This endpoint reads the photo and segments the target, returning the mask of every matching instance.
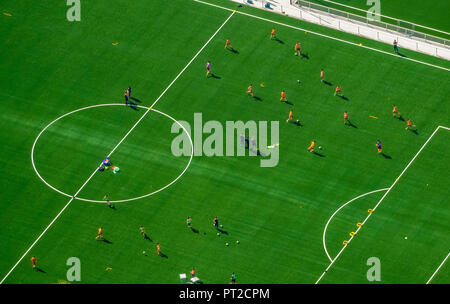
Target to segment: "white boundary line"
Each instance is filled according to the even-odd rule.
[[[331,39],[352,45],[362,48],[368,49],[374,51],[388,55],[393,56],[397,58],[407,60],[425,65],[446,71],[450,71],[450,69],[441,66],[435,65],[425,62],[407,57],[403,57],[395,54],[374,48],[362,45],[361,46],[357,43],[352,42],[334,37],[319,33],[297,27],[272,20],[261,17],[243,12],[237,11],[237,13],[243,15],[254,18],[291,28],[296,30],[305,31],[312,34]],[[231,11],[235,11],[232,9],[199,0],[193,0],[193,1],[207,5],[226,10]]]
[[[33,168],[39,179],[50,188],[55,191],[63,195],[68,197],[72,197],[72,196],[60,190],[53,186],[44,179],[39,172],[36,167],[34,157],[34,153],[35,147],[41,135],[52,125],[56,122],[63,118],[75,113],[85,110],[99,107],[110,106],[127,106],[123,103],[114,103],[110,104],[99,104],[85,107],[74,110],[63,115],[54,120],[50,123],[39,133],[34,142],[32,147],[31,154],[31,160]],[[153,108],[151,110],[156,112],[170,119],[179,125],[187,135],[191,145],[191,153],[190,158],[187,164],[182,172],[172,181],[168,184],[163,187],[152,192],[141,196],[123,200],[109,201],[112,203],[126,202],[136,200],[150,196],[155,194],[167,188],[178,180],[186,172],[190,165],[192,161],[193,157],[193,143],[190,135],[183,125],[169,115]],[[105,201],[97,200],[92,200],[84,198],[79,197],[75,197],[76,200],[98,203],[105,203]],[[137,105],[138,108],[148,109],[148,107]]]
[[[136,127],[149,112],[151,109],[162,97],[175,82],[190,65],[217,34],[236,12],[234,10],[229,16],[223,23],[209,39],[194,56],[175,78],[168,86],[159,96],[155,101],[139,119],[112,150],[107,157],[110,157],[111,155]],[[70,204],[92,178],[96,174],[97,170],[101,164],[100,162],[94,171],[67,203],[63,208],[44,230],[32,244],[22,256],[5,276],[0,282],[1,285],[11,273],[28,253],[41,238],[45,233],[51,226],[59,217],[62,213]]]
[[[337,255],[331,262],[315,283],[316,284],[318,284],[323,277],[336,261],[345,249],[350,243],[354,237],[364,225],[376,209],[381,203],[389,193],[402,176],[425,147],[432,138],[440,128],[443,128],[449,130],[449,128],[440,126],[438,126],[427,140],[415,155],[405,168],[401,173],[396,179],[392,185],[390,186],[386,192],[378,202],[373,209],[373,212],[368,215],[362,223],[361,227],[360,227],[356,230],[354,235],[350,237],[347,244],[344,245]]]
[[[427,282],[426,284],[429,284],[434,277],[440,269],[444,264],[446,260],[447,260],[450,255],[450,253],[448,253],[448,255],[446,257],[439,266]]]
[[[326,254],[330,261],[332,262],[333,260],[330,256],[327,250],[326,243],[326,234],[327,228],[329,224],[335,215],[344,207],[354,201],[365,196],[378,192],[385,191],[386,191],[390,188],[382,188],[384,189],[380,189],[369,192],[366,193],[358,196],[350,200],[338,208],[331,216],[327,222],[324,228],[323,235],[323,246]]]

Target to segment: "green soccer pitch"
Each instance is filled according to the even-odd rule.
[[[116,1],[82,1],[80,22],[67,22],[65,3],[3,1],[1,9],[0,44],[1,149],[0,240],[2,247],[0,263],[1,283],[67,283],[67,258],[76,257],[81,260],[81,281],[72,283],[180,283],[179,273],[188,274],[193,267],[203,283],[229,283],[232,271],[237,274],[237,283],[373,283],[366,278],[368,258],[375,257],[381,261],[381,280],[374,283],[450,283],[449,238],[450,122],[450,81],[448,61],[401,49],[402,56],[394,55],[391,46],[246,6],[238,8],[235,3],[225,0],[200,2],[188,0]],[[279,164],[270,168],[260,168],[260,157],[174,156],[171,151],[173,119],[193,123],[195,113],[202,113],[203,121],[279,121]],[[111,151],[111,161],[122,169],[118,174],[94,170]],[[138,108],[124,107],[123,92],[129,85]],[[306,149],[314,139],[323,149],[316,155]],[[285,122],[291,108],[302,126]],[[217,215],[223,228],[219,236],[211,223]],[[215,77],[205,77],[205,63],[210,60]],[[301,40],[303,57],[294,56],[294,44]],[[98,202],[108,193],[115,209]],[[337,84],[341,85],[345,99],[332,95]],[[391,117],[393,104],[397,105],[403,119]],[[417,126],[417,131],[405,130],[408,117]],[[290,104],[280,103],[280,91],[285,90]],[[348,111],[352,125],[344,125],[343,112]],[[104,241],[95,239],[99,226],[103,228]],[[245,94],[250,83],[258,100]],[[228,37],[236,52],[223,49]],[[380,138],[384,155],[378,154],[375,143]],[[320,81],[320,68],[324,68],[327,85]],[[144,225],[149,238],[145,240],[138,231]],[[276,28],[278,40],[269,39],[271,29]],[[194,230],[187,229],[186,217],[191,217]],[[31,256],[36,256],[38,271],[31,266]],[[160,243],[163,255],[156,254],[156,243]]]

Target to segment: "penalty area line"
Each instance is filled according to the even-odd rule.
[[[118,143],[110,152],[107,157],[110,157],[121,144],[158,102],[191,64],[199,55],[203,50],[211,41],[217,34],[225,25],[235,13],[234,10],[214,33],[194,56],[179,73],[174,79],[146,111],[132,127]],[[36,244],[65,210],[93,177],[96,174],[98,167],[102,164],[100,163],[95,170],[77,191],[63,208],[38,237],[26,251],[3,278],[0,282],[1,285],[14,270],[17,266]]]
[[[405,168],[401,173],[395,180],[375,206],[369,214],[362,223],[362,225],[356,230],[354,235],[350,237],[347,244],[344,245],[336,256],[331,262],[315,283],[316,285],[320,282],[323,277],[336,261],[360,230],[365,224],[370,217],[389,193],[402,176],[414,161],[426,146],[436,133],[441,128],[449,130],[450,129],[446,127],[438,126],[423,145],[411,160]]]
[[[439,266],[433,274],[426,283],[427,284],[429,284],[432,280],[434,277],[438,272],[450,255],[450,253],[448,253],[448,255],[446,257]]]

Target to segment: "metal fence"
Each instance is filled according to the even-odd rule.
[[[345,20],[355,22],[380,28],[390,32],[394,32],[411,38],[420,39],[427,42],[435,44],[439,44],[448,48],[450,48],[450,40],[418,31],[418,28],[425,28],[425,27],[412,23],[398,19],[379,15],[381,20],[389,21],[390,22],[379,21],[374,18],[367,18],[369,17],[354,14],[340,10],[303,0],[290,0],[292,5],[311,11],[317,11]]]

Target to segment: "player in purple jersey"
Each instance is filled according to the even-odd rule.
[[[206,64],[206,76],[208,77],[210,73],[211,67],[211,63],[208,61]]]

